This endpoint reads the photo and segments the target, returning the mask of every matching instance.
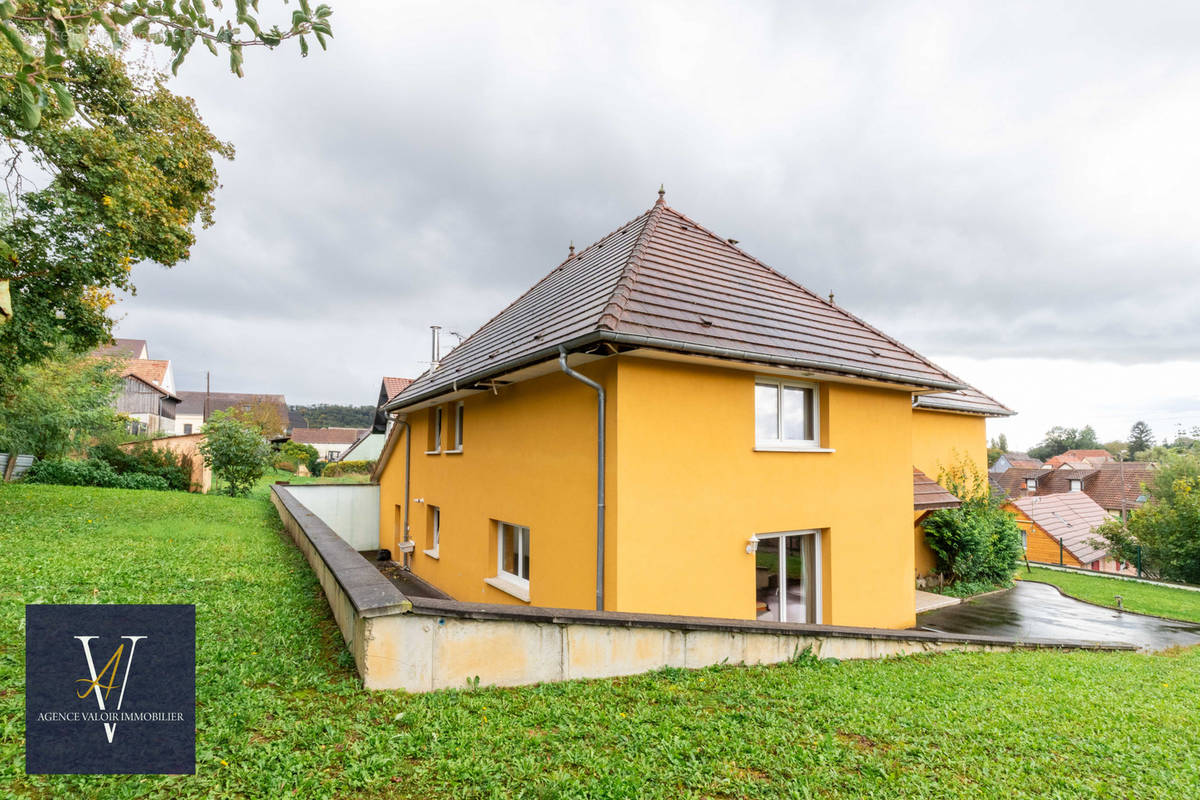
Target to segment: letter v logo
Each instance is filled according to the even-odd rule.
[[[81,693],[77,691],[77,695],[81,700],[89,695],[94,692],[100,712],[107,711],[106,702],[112,689],[117,687],[116,678],[122,658],[125,645],[120,644],[102,670],[97,673],[90,645],[91,640],[98,638],[97,636],[75,636],[82,644],[90,678],[77,679],[77,683],[86,684],[86,689]],[[120,711],[137,642],[147,636],[121,636],[129,642],[129,652],[126,661],[124,674],[121,679],[120,689],[115,710]],[[103,722],[109,745],[113,742],[116,723]],[[100,682],[107,676],[107,683]]]

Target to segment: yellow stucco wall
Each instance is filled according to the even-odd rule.
[[[964,456],[974,462],[981,475],[986,479],[987,457],[986,417],[924,410],[914,410],[912,429],[912,464],[936,482],[942,469],[951,466]],[[934,571],[937,562],[925,541],[923,531],[919,525],[914,526],[914,562],[916,575],[928,575]]]
[[[837,383],[820,384],[822,444],[836,453],[754,451],[754,372],[620,355],[584,366],[581,370],[604,383],[609,393],[607,609],[619,611],[666,613],[751,619],[755,614],[755,557],[745,551],[753,534],[812,529],[821,530],[824,623],[901,628],[914,624],[911,468],[914,462],[914,415],[907,392]],[[494,519],[529,526],[532,535],[530,601],[536,605],[582,608],[594,607],[595,489],[595,394],[564,375],[555,374],[467,398],[464,453],[425,455],[428,414],[422,410],[408,415],[413,429],[411,531],[417,546],[412,561],[416,573],[463,601],[521,603],[483,580],[495,574]],[[397,505],[403,502],[403,438],[381,475],[381,546],[394,548],[399,536]],[[425,556],[429,504],[442,508],[440,559]],[[934,425],[947,442],[955,436]],[[452,417],[447,406],[446,438]]]
[[[903,392],[830,383],[820,386],[822,443],[835,453],[754,452],[754,373],[625,357],[619,363],[619,497],[618,610],[754,618],[754,556],[746,553],[746,543],[753,534],[806,529],[822,529],[823,623],[904,628],[914,623],[912,541],[909,515],[912,509],[910,396]]]
[[[593,609],[595,604],[596,398],[591,388],[557,373],[502,388],[497,396],[485,392],[465,399],[463,453],[427,455],[428,415],[423,409],[408,415],[412,430],[411,534],[417,545],[411,564],[417,574],[461,601],[522,604],[520,600],[483,582],[496,573],[495,519],[531,528],[530,602],[535,605]],[[402,438],[381,474],[380,546],[392,548],[401,537],[397,508],[403,504],[404,442]],[[611,404],[615,398],[614,363],[604,361],[582,367],[580,371],[607,384]],[[439,559],[426,555],[430,505],[441,508]],[[447,405],[443,450],[452,445],[452,406]]]

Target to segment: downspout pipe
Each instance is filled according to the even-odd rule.
[[[597,394],[597,481],[596,560],[596,611],[604,611],[605,534],[606,482],[606,395],[605,390],[601,384],[570,368],[567,362],[567,352],[563,346],[559,346],[559,364],[562,372],[595,390]]]
[[[395,424],[403,426],[405,441],[405,468],[404,491],[404,506],[402,515],[403,541],[407,542],[410,538],[409,524],[411,447],[411,428],[406,419],[396,419]],[[403,560],[403,568],[409,571],[411,554],[405,550]]]

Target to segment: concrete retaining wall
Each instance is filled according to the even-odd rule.
[[[307,485],[288,485],[287,490],[356,551],[373,550],[379,548],[379,486],[375,484],[311,484]]]
[[[319,578],[366,688],[423,691],[465,687],[477,679],[480,685],[512,685],[636,674],[665,667],[697,668],[717,664],[765,664],[785,662],[809,647],[819,658],[860,659],[946,651],[1007,651],[1030,648],[1076,648],[1133,651],[1132,646],[1082,642],[1037,640],[1023,641],[998,637],[962,636],[910,630],[902,631],[487,604],[406,597],[296,498],[294,486],[274,486],[271,497],[286,526]]]

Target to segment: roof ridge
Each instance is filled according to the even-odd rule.
[[[659,198],[646,214],[647,218],[635,244],[607,303],[597,320],[597,327],[615,330],[625,310],[624,303],[628,300],[644,256],[647,243],[653,234],[666,205],[661,192]]]
[[[651,213],[652,209],[634,217],[603,236],[582,250],[569,256],[540,278],[524,292],[519,295],[505,307],[486,321],[480,324],[472,333],[441,357],[440,361],[444,363],[458,350],[463,347],[494,322],[543,285],[546,280],[562,269],[569,263],[579,260],[586,254],[615,236],[621,233]],[[414,378],[410,386],[420,378],[430,373],[429,369]],[[402,392],[408,390],[408,386]]]
[[[819,302],[830,307],[883,338],[904,352],[912,356],[933,369],[951,378],[955,382],[968,386],[964,381],[922,355],[833,302],[822,297],[792,278],[758,259],[732,242],[693,220],[684,214],[672,208],[672,212],[696,228],[712,237],[723,245],[731,249],[810,296]],[[997,401],[997,405],[1002,405]]]

